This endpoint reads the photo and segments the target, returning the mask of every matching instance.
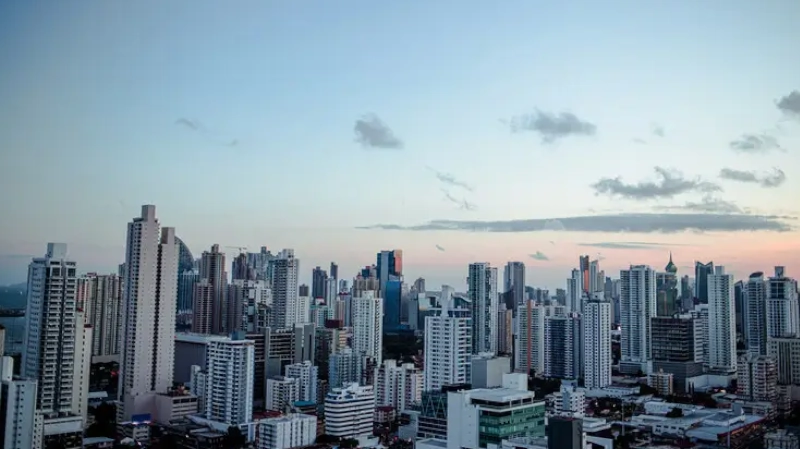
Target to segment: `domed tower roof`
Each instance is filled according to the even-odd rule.
[[[667,271],[666,272],[674,274],[678,272],[676,265],[673,263],[671,251],[669,261],[665,269]]]
[[[177,241],[179,248],[179,265],[178,272],[182,273],[186,271],[192,270],[194,266],[194,258],[191,252],[185,243],[181,239],[176,236],[175,239]]]

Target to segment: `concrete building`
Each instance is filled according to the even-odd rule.
[[[583,358],[584,368],[583,375],[586,388],[593,389],[602,388],[611,385],[611,367],[612,363],[611,344],[611,302],[597,298],[584,302],[583,329],[583,348],[584,354]]]
[[[742,315],[743,335],[746,346],[749,353],[757,355],[762,355],[766,354],[767,344],[767,326],[766,321],[767,305],[766,301],[767,293],[767,285],[762,272],[751,273],[747,283],[743,284],[742,301]]]
[[[579,313],[570,313],[566,316],[550,316],[545,318],[544,327],[544,376],[550,378],[575,379],[583,376],[584,366],[584,353],[583,324]]]
[[[491,444],[499,445],[502,440],[515,436],[543,437],[545,433],[545,401],[537,401],[532,392],[506,388],[478,389],[449,392],[447,402],[447,449],[475,449],[484,448]],[[512,413],[514,420],[497,420],[496,415]]]
[[[88,392],[80,390],[89,385],[81,380],[89,368],[85,365],[91,358],[83,356],[88,349],[84,343],[84,315],[78,311],[77,294],[78,280],[76,262],[68,259],[66,244],[48,243],[46,256],[35,259],[29,264],[28,275],[25,337],[20,371],[23,377],[37,381],[36,408],[43,418],[43,444],[63,443],[67,448],[78,448],[82,446],[83,411]]]
[[[652,372],[657,373],[661,372],[673,374],[673,388],[680,393],[687,393],[686,380],[703,374],[703,362],[702,349],[703,341],[702,330],[699,319],[688,314],[671,317],[652,317],[651,322],[651,338]]]
[[[264,419],[257,422],[257,437],[255,445],[256,449],[286,449],[309,446],[315,442],[316,438],[317,420],[316,416],[301,414],[290,414],[279,417]]]
[[[351,384],[343,388],[333,388],[326,396],[324,405],[326,434],[342,438],[358,438],[373,435],[373,421],[375,410],[375,393],[372,386],[360,386],[356,384]]]
[[[791,433],[784,429],[780,429],[766,434],[764,436],[764,449],[800,449],[800,440],[796,434]]]
[[[553,393],[553,415],[557,416],[581,418],[585,416],[586,403],[586,399],[584,391],[578,387],[577,382],[573,381],[562,381],[559,392]]]
[[[741,356],[738,360],[737,375],[737,396],[749,401],[762,401],[776,403],[778,396],[778,390],[777,386],[778,376],[778,367],[775,359],[766,356],[751,354]]]
[[[449,384],[458,384],[469,383],[471,378],[472,329],[470,311],[465,308],[457,308],[453,299],[449,296],[442,299],[442,308],[435,315],[425,317],[425,327],[424,352],[425,356],[424,391],[436,391]]]
[[[119,400],[117,422],[125,435],[144,441],[150,436],[147,427],[124,424],[148,420],[155,412],[155,395],[159,392],[166,392],[172,387],[177,293],[178,251],[174,229],[166,227],[161,229],[155,213],[155,206],[145,204],[141,211],[141,215],[128,224],[125,269],[123,284],[123,341],[120,365],[119,386]]]
[[[267,308],[272,305],[272,291],[267,282],[259,280],[238,280],[232,280],[228,287],[228,301],[232,309],[234,305],[240,305],[241,307],[234,310],[232,321],[232,326],[236,323],[239,325],[233,330],[240,330],[250,333],[259,332],[263,330],[268,324],[266,313]]]
[[[480,355],[473,355],[471,361],[471,383],[474,388],[490,388],[501,387],[504,375],[512,372],[511,365],[511,358],[503,356],[494,356],[490,354]]]
[[[299,259],[294,258],[294,250],[290,249],[284,249],[278,255],[276,259],[270,261],[270,266],[272,271],[273,317],[273,325],[277,328],[283,328],[290,327],[291,319],[289,315],[289,311],[296,306],[299,294],[298,287]]]
[[[472,354],[487,353],[497,354],[498,341],[498,312],[497,269],[492,267],[487,263],[474,263],[469,265],[468,280],[468,291],[467,295],[471,306],[472,328]]]
[[[317,396],[318,372],[318,367],[313,365],[311,361],[304,361],[304,362],[287,365],[285,369],[285,376],[289,378],[294,378],[298,380],[298,401],[317,402]]]
[[[569,417],[554,417],[548,421],[549,433],[547,440],[547,449],[584,449],[586,447],[586,435],[583,428],[583,420]]]
[[[225,430],[230,426],[239,426],[251,441],[254,436],[250,427],[253,415],[254,352],[254,341],[246,340],[237,334],[232,337],[218,337],[209,339],[205,371],[205,419],[214,423],[221,429]]]
[[[766,331],[768,338],[800,337],[800,317],[798,301],[797,282],[793,279],[786,276],[784,267],[775,267],[775,275],[769,278],[767,285]]]
[[[391,406],[398,414],[420,403],[423,389],[423,373],[415,367],[413,363],[398,364],[396,360],[385,360],[376,372],[375,386],[376,400],[376,406]]]
[[[288,411],[291,405],[300,400],[300,380],[296,378],[281,376],[277,376],[266,380],[267,382],[266,409],[271,411],[282,412]]]
[[[524,292],[525,286],[525,266],[523,262],[515,261],[507,263],[504,270],[504,276],[503,293],[510,292],[510,302],[513,311],[523,304],[525,300]]]
[[[768,338],[767,355],[775,360],[777,364],[778,383],[782,385],[800,385],[800,338]]]
[[[0,447],[7,449],[28,449],[41,447],[41,435],[37,434],[42,430],[36,426],[37,380],[16,378],[13,375],[14,367],[14,359],[10,357],[0,357]]]
[[[122,278],[116,274],[104,275],[90,273],[79,279],[79,289],[81,293],[88,324],[92,325],[91,358],[96,362],[118,361],[120,352],[122,327]]]
[[[193,309],[193,332],[223,335],[233,331],[228,326],[229,310],[227,298],[228,289],[227,285],[228,279],[225,262],[225,254],[221,252],[218,244],[214,244],[209,251],[204,251],[200,260],[199,280],[195,288],[194,297],[195,301]]]
[[[736,355],[735,314],[734,295],[734,285],[733,276],[725,273],[724,267],[716,266],[713,275],[707,275],[708,304],[709,368],[716,371],[731,373],[736,371],[737,364]]]
[[[354,351],[359,354],[363,354],[373,358],[380,364],[382,359],[383,333],[383,300],[373,291],[365,291],[359,296],[352,298],[353,324],[353,336],[352,347]]]
[[[633,265],[627,270],[622,270],[620,274],[621,286],[621,294],[620,303],[622,334],[620,342],[621,346],[621,352],[620,371],[634,373],[647,370],[647,363],[651,358],[651,351],[649,341],[651,318],[656,316],[656,303],[657,289],[655,271],[647,265]]]
[[[674,374],[665,372],[661,368],[661,370],[654,372],[648,374],[648,385],[656,390],[660,396],[671,396],[674,392]]]
[[[534,300],[527,300],[517,309],[517,333],[515,339],[515,371],[527,373],[533,371],[538,374],[544,373],[545,357],[545,318],[563,315],[563,308],[559,306],[543,305]]]

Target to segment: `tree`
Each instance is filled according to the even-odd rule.
[[[246,438],[243,434],[240,428],[236,426],[230,426],[227,431],[225,438],[225,449],[241,449],[245,446],[246,442]]]
[[[358,440],[352,438],[348,438],[343,440],[339,444],[342,449],[352,449],[358,447]]]
[[[682,409],[678,407],[674,407],[671,411],[666,414],[666,417],[671,418],[678,418],[683,417],[683,411]]]

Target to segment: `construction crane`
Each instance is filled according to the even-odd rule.
[[[226,248],[233,249],[238,249],[239,251],[239,253],[244,253],[247,251],[247,247],[233,246],[226,246]]]

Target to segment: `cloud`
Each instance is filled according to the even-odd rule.
[[[355,121],[354,129],[355,136],[355,141],[361,144],[363,147],[381,149],[399,149],[403,148],[403,143],[393,132],[390,127],[383,122],[376,114],[368,114]]]
[[[445,172],[441,172],[437,170],[430,167],[426,167],[433,172],[438,180],[443,183],[453,187],[457,187],[462,188],[470,192],[473,192],[473,187],[466,183],[457,179],[451,174]]]
[[[442,252],[445,252],[446,251],[445,248],[437,244],[436,246],[435,244],[436,249]]]
[[[450,192],[445,189],[441,189],[446,199],[451,202],[458,206],[459,209],[468,211],[472,211],[477,210],[477,206],[475,204],[471,203],[465,199],[459,199],[453,196]]]
[[[722,190],[719,186],[709,182],[703,181],[698,178],[688,179],[680,172],[659,167],[654,167],[655,172],[660,179],[656,182],[650,181],[643,181],[633,184],[623,182],[622,177],[608,178],[602,178],[591,186],[597,195],[605,194],[613,197],[617,196],[628,199],[640,201],[663,198],[671,198],[678,195],[691,192],[712,192]]]
[[[597,242],[593,243],[579,243],[578,246],[587,247],[610,249],[642,250],[666,247],[675,246],[683,246],[679,244],[671,244],[652,242]]]
[[[537,251],[537,252],[533,254],[529,254],[529,257],[536,260],[543,261],[547,261],[550,259],[545,254],[540,251]]]
[[[661,209],[670,210],[678,210],[703,213],[720,214],[743,214],[742,209],[734,203],[720,198],[709,195],[705,195],[700,202],[686,202],[685,204],[676,206],[662,206]]]
[[[199,131],[205,129],[204,125],[198,120],[194,119],[180,118],[175,121],[175,125],[183,126],[195,131]]]
[[[744,171],[727,168],[723,168],[720,172],[719,177],[725,179],[745,183],[754,183],[766,188],[773,188],[778,187],[784,183],[786,179],[785,173],[781,170],[775,167],[771,173],[765,173],[761,174],[755,171]]]
[[[395,224],[381,224],[359,227],[359,229],[371,229],[417,231],[453,231],[476,232],[520,233],[548,231],[618,233],[673,233],[689,231],[716,231],[725,232],[748,231],[762,231],[785,232],[795,229],[785,221],[794,218],[785,216],[718,213],[622,213],[624,214],[579,216],[560,218],[546,218],[494,221],[462,220],[434,220],[418,225],[407,226]],[[554,229],[555,222],[559,225],[559,229]]]
[[[767,134],[761,133],[763,134],[744,134],[737,139],[738,140],[731,141],[729,145],[734,151],[746,153],[765,153],[774,150],[783,150],[776,138]]]
[[[633,141],[635,143],[643,145],[647,144],[647,141],[643,140],[645,139],[638,138],[634,138]]]
[[[658,124],[652,124],[651,126],[651,130],[652,134],[658,137],[662,137],[663,138],[665,136],[665,132],[664,127]]]
[[[572,113],[566,112],[562,112],[558,114],[544,112],[537,109],[533,114],[526,114],[514,117],[509,123],[511,131],[515,133],[529,131],[537,133],[541,136],[542,142],[548,144],[560,139],[571,136],[592,136],[596,134],[597,129],[595,124],[582,120]]]
[[[793,116],[800,118],[800,91],[794,89],[793,91],[777,100],[776,103],[777,108],[785,114]]]

